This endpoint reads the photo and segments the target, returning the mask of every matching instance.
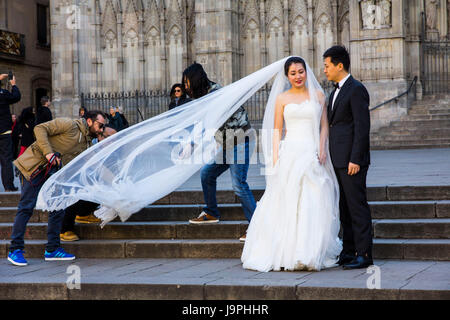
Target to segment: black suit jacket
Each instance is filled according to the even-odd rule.
[[[329,131],[329,142],[330,154],[333,165],[337,168],[347,168],[350,161],[361,166],[361,167],[370,165],[370,115],[369,108],[370,100],[368,92],[362,83],[350,76],[344,84],[337,97],[333,109],[331,109],[333,99],[335,91],[330,95],[328,107],[328,117],[330,126]]]

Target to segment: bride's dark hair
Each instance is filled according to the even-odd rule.
[[[293,64],[301,63],[303,66],[305,70],[305,72],[307,71],[306,68],[306,64],[304,60],[302,58],[298,57],[291,57],[285,62],[284,69],[286,77],[288,75],[289,67]]]

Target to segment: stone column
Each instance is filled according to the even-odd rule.
[[[407,33],[406,26],[407,20],[405,14],[409,1],[403,0],[392,1],[388,0],[364,0],[360,1],[350,1],[350,36],[351,72],[354,77],[364,83],[370,94],[371,107],[396,96],[406,90],[408,77],[407,68],[408,57],[405,37]],[[407,98],[402,98],[396,103],[391,103],[371,113],[372,123],[372,131],[376,131],[381,126],[387,125],[390,121],[398,119],[407,112]]]
[[[52,103],[55,111],[54,117],[75,117],[78,113],[78,109],[80,105],[79,96],[78,62],[77,41],[77,30],[81,12],[76,0],[55,0],[50,2],[51,22],[52,64],[52,93],[53,99]]]
[[[310,63],[310,65],[315,65],[314,58],[315,54],[314,41],[314,36],[313,38],[314,32],[314,4],[312,0],[307,0],[308,12],[308,32],[309,36],[308,38],[309,44],[308,42],[309,55],[307,58]]]
[[[239,31],[238,17],[239,13],[236,1],[230,0],[217,1],[203,0],[197,0],[195,3],[196,17],[195,15],[196,35],[196,54],[197,62],[202,64],[209,77],[212,81],[216,81],[222,85],[227,85],[237,78],[238,68],[232,68],[233,65],[238,65],[239,55],[239,37],[235,36]]]

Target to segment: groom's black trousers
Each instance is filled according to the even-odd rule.
[[[367,255],[372,259],[372,249],[373,245],[372,238],[372,222],[370,208],[367,201],[366,190],[366,181],[368,166],[363,166],[356,175],[350,176],[347,168],[334,168],[340,188],[340,218],[343,229],[343,253],[354,255],[356,253],[359,255]]]

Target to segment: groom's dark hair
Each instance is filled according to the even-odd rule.
[[[348,52],[346,48],[342,46],[334,46],[325,51],[323,55],[323,59],[330,57],[331,62],[336,66],[340,63],[344,64],[343,65],[343,67],[348,73],[350,66],[350,57]]]

